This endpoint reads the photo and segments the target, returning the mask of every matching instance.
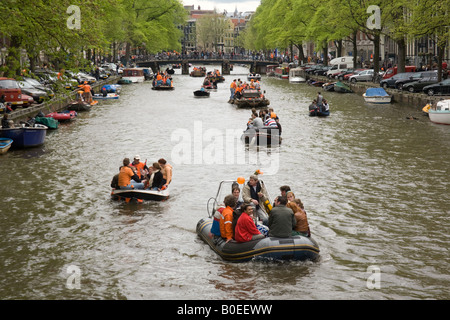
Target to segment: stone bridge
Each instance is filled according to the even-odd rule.
[[[151,67],[154,72],[160,70],[160,66],[164,65],[168,65],[181,64],[182,74],[187,75],[189,74],[189,64],[192,63],[198,65],[219,64],[222,66],[221,75],[230,75],[230,68],[231,64],[245,64],[250,66],[250,72],[254,73],[265,74],[266,72],[266,67],[269,65],[278,65],[278,63],[273,61],[254,60],[242,59],[234,59],[232,60],[215,58],[217,59],[199,59],[191,58],[193,59],[186,58],[188,59],[173,59],[161,60],[157,59],[146,61],[142,61],[136,62],[137,67]]]

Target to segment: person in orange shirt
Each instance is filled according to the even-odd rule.
[[[227,242],[233,239],[233,208],[235,207],[236,203],[236,199],[232,194],[227,196],[226,196],[224,200],[224,203],[226,207],[222,212],[220,216],[220,222],[219,220],[221,237],[227,241]]]
[[[140,157],[141,156],[137,155],[134,158],[133,163],[132,161],[131,166],[136,168],[137,170],[137,174],[139,177],[141,179],[146,176],[146,175],[148,172],[148,168],[145,163],[141,162],[140,161]]]
[[[93,100],[91,92],[91,87],[86,80],[84,83],[84,85],[82,85],[82,88],[84,92],[83,97],[84,95],[84,100],[89,103],[91,103]]]
[[[138,189],[142,189],[144,188],[143,183],[140,183],[141,179],[139,177],[130,165],[130,159],[128,158],[124,158],[123,161],[123,165],[120,169],[118,179],[118,185],[119,189],[132,189],[134,188]],[[132,179],[133,180],[138,183],[132,183]]]
[[[237,86],[236,83],[236,79],[234,79],[232,83],[230,85],[230,90],[231,94],[230,96],[230,100],[233,100],[234,98],[234,94]]]

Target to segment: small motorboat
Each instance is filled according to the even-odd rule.
[[[322,106],[320,107],[314,104],[311,104],[309,107],[309,116],[325,117],[330,115],[330,111],[329,107]]]
[[[13,139],[7,138],[0,138],[0,154],[5,154],[10,148],[13,142]]]
[[[116,93],[107,93],[107,95],[106,96],[102,94],[94,94],[93,97],[94,99],[101,100],[115,99],[119,99],[119,95]]]
[[[351,88],[347,85],[344,83],[340,81],[339,81],[334,84],[334,90],[335,92],[344,93],[351,93],[353,92]]]
[[[193,71],[190,72],[190,76],[193,77],[204,77],[206,74],[206,68],[204,67],[194,67]]]
[[[252,73],[247,76],[248,81],[255,80],[261,80],[261,76],[260,74]]]
[[[35,147],[44,144],[46,135],[48,128],[47,126],[35,123],[33,125],[27,126],[23,123],[21,127],[5,128],[0,129],[0,137],[12,139],[13,141],[12,148],[22,148]]]
[[[236,262],[243,262],[250,261],[254,259],[272,261],[304,261],[308,260],[313,261],[317,261],[320,256],[319,254],[320,250],[318,245],[313,238],[299,235],[285,238],[267,237],[242,243],[238,242],[233,239],[228,242],[221,238],[209,235],[212,226],[214,213],[220,208],[224,207],[223,202],[224,196],[229,194],[233,186],[238,185],[241,190],[245,182],[244,177],[239,177],[236,181],[230,180],[222,181],[219,186],[216,196],[209,199],[207,207],[209,217],[198,220],[196,231],[199,237],[215,252],[225,261]],[[273,203],[269,198],[269,203]]]
[[[364,98],[367,103],[380,104],[387,104],[391,103],[392,96],[391,96],[382,88],[368,88],[364,94],[363,95]]]
[[[239,98],[237,98],[235,94],[235,98],[229,101],[231,103],[236,105],[237,107],[242,108],[253,108],[264,107],[270,104],[270,102],[265,96],[261,90],[255,89],[243,89]]]
[[[132,81],[128,79],[119,79],[117,83],[120,84],[132,84]]]
[[[334,91],[334,88],[335,82],[327,82],[329,83],[324,83],[322,86],[322,88],[326,91],[330,91],[328,92]]]
[[[282,140],[281,135],[281,131],[279,127],[266,126],[268,127],[261,128],[255,129],[257,128],[249,128],[242,133],[241,140],[247,145],[252,145],[272,147],[279,146]]]
[[[92,107],[93,106],[89,103],[84,101],[74,101],[70,103],[69,103],[67,107],[68,110],[73,111],[81,112],[84,111],[90,111]]]
[[[169,193],[168,189],[157,191],[152,190],[148,189],[113,189],[111,193],[112,200],[123,200],[127,202],[134,199],[135,200],[158,201],[166,201],[169,197]]]
[[[176,88],[170,85],[167,85],[163,84],[161,85],[156,85],[151,88],[154,90],[173,90]]]
[[[431,122],[438,124],[443,124],[450,125],[450,99],[445,99],[447,100],[442,100],[438,102],[437,102],[436,106],[429,108],[428,113]]]
[[[197,97],[208,97],[210,96],[210,92],[209,92],[205,90],[200,90],[202,89],[194,91],[194,96]]]
[[[301,75],[304,75],[304,71],[300,68],[294,68],[289,70],[289,82],[292,83],[305,83],[306,81],[306,79]]]
[[[122,86],[118,84],[106,84],[101,88],[101,92],[105,89],[107,93],[115,93],[119,94],[121,90]]]
[[[72,111],[68,110],[65,111],[57,112],[50,113],[46,115],[45,116],[45,117],[49,117],[54,119],[60,122],[70,121],[76,118],[77,114],[77,112],[73,110]]]
[[[38,116],[34,118],[34,119],[36,123],[44,125],[48,127],[48,129],[57,129],[59,124],[58,120],[55,119],[50,117],[40,116]]]

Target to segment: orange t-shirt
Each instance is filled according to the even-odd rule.
[[[131,181],[131,177],[134,176],[134,172],[133,171],[130,167],[126,166],[122,166],[120,170],[118,179],[118,183],[119,187],[127,186]]]

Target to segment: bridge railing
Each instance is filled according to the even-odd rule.
[[[146,55],[140,55],[135,57],[134,62],[157,61],[168,61],[179,60],[180,62],[187,59],[190,60],[227,60],[234,61],[232,60],[261,61],[272,61],[277,64],[278,62],[275,58],[271,59],[266,57],[263,55],[254,55],[232,54],[227,53],[225,54],[213,53],[201,54],[191,53],[186,55],[182,54],[168,54]]]

